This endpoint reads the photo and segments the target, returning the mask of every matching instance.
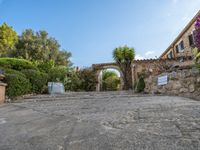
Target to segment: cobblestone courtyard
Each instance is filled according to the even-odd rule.
[[[178,97],[158,96],[138,96],[123,92],[110,92],[106,93],[69,93],[64,95],[52,97],[50,96],[36,96],[17,103],[7,104],[0,106],[0,150],[75,150],[200,150],[200,102],[185,98]]]

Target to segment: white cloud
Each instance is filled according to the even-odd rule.
[[[135,60],[139,60],[146,59],[144,57],[139,54],[138,53],[135,57]]]
[[[152,51],[147,51],[145,54],[146,58],[147,57],[152,55],[156,52]]]

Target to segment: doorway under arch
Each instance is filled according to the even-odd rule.
[[[116,72],[117,72],[118,75],[120,79],[120,83],[119,90],[123,90],[124,85],[123,76],[123,75],[119,67],[115,65],[106,65],[101,67],[100,66],[97,70],[96,68],[97,72],[97,75],[96,73],[98,81],[98,82],[96,86],[96,91],[102,91],[102,72],[105,70],[112,70]]]

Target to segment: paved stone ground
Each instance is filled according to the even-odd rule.
[[[0,105],[0,150],[200,150],[200,102],[185,98],[178,97],[158,96],[138,96],[123,92],[110,92],[108,93],[70,93],[54,97],[45,95],[31,97],[23,101],[16,103]]]

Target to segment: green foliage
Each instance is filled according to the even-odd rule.
[[[0,65],[2,68],[11,69],[19,71],[26,69],[32,69],[37,70],[37,69],[32,63],[32,62],[22,59],[10,58],[0,58]]]
[[[102,84],[102,90],[105,91],[114,91],[118,89],[120,83],[120,79],[117,74],[117,73],[113,71],[109,71],[105,70],[104,72],[103,70],[102,77],[102,81],[103,79]]]
[[[119,47],[115,49],[114,49],[113,53],[113,57],[115,61],[121,70],[123,74],[124,85],[124,89],[127,90],[131,88],[132,88],[132,83],[131,79],[132,81],[131,74],[131,64],[133,60],[135,57],[135,52],[134,48],[130,48],[127,46],[122,46],[124,47]]]
[[[13,51],[12,56],[15,57],[27,59],[33,61],[38,61],[47,62],[51,60],[52,60],[58,65],[63,65],[67,66],[71,65],[71,63],[69,59],[71,57],[71,53],[68,52],[64,50],[62,51],[60,51],[60,46],[57,40],[51,37],[49,37],[47,32],[45,31],[34,32],[33,30],[29,29],[28,29],[24,31],[20,37],[19,35],[19,40],[17,44],[16,45],[16,49],[18,50]]]
[[[55,62],[52,60],[46,62],[38,61],[34,61],[34,63],[41,72],[43,72],[48,73],[54,66],[55,68]]]
[[[95,72],[90,68],[84,68],[86,69],[82,69],[78,71],[76,71],[72,70],[68,72],[65,84],[65,88],[66,90],[75,91],[94,91],[96,88],[97,81]]]
[[[23,74],[19,72],[14,70],[12,73],[12,70],[7,70],[5,76],[5,81],[7,84],[6,91],[6,95],[11,98],[12,98],[26,94],[30,93],[31,91],[31,84],[28,79],[27,80]]]
[[[195,63],[198,63],[200,58],[200,53],[197,48],[194,48],[193,52],[194,54],[194,59]]]
[[[47,83],[48,75],[45,73],[43,73],[39,71],[35,70],[27,69],[28,70],[23,70],[22,73],[25,74],[26,78],[29,79],[30,82],[32,87],[31,90],[34,93],[44,93],[47,89]]]
[[[70,58],[72,55],[72,54],[64,50],[63,51],[59,51],[59,54],[58,52],[57,56],[55,60],[55,64],[57,65],[68,66],[72,66],[72,64],[70,60]]]
[[[135,52],[134,48],[130,48],[127,46],[122,46],[124,47],[119,47],[114,50],[113,53],[113,57],[115,61],[119,64],[130,64],[135,57]]]
[[[2,70],[7,74],[15,74],[21,76],[23,76],[25,78],[26,77],[22,72],[15,70],[7,68],[0,67],[0,70]]]
[[[95,71],[90,68],[86,68],[81,70],[78,72],[78,75],[81,81],[81,89],[85,91],[94,91],[96,89],[96,85],[98,81],[97,82]]]
[[[108,78],[109,77],[113,77],[117,76],[117,73],[113,71],[108,70],[104,70],[102,73],[102,80],[104,80]]]
[[[64,86],[65,84],[65,90],[70,91],[80,91],[81,89],[81,81],[79,77],[77,72],[71,69],[71,70],[68,71],[67,76],[65,82]]]
[[[81,70],[78,72],[78,75],[81,81],[81,90],[88,91],[94,91],[96,89],[96,85],[98,81],[97,82],[95,71],[90,68],[86,68]]]
[[[140,75],[139,80],[136,87],[136,91],[139,92],[143,92],[145,88],[145,85],[144,78],[145,77],[141,76]]]
[[[15,45],[18,40],[17,33],[11,28],[13,27],[8,26],[5,22],[4,24],[0,26],[0,54],[1,58],[3,56],[7,56],[9,52],[9,50],[11,50],[15,48]]]
[[[48,77],[48,81],[53,82],[60,82],[65,83],[67,77],[68,69],[68,68],[63,66],[59,66],[57,67],[53,67],[53,68],[49,70]]]

